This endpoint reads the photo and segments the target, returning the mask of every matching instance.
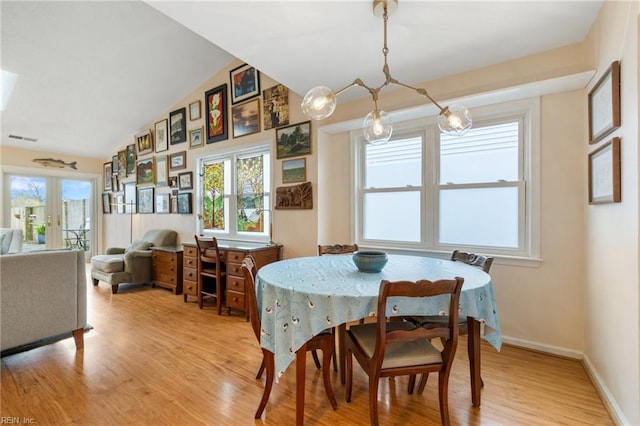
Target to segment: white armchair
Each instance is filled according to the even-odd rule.
[[[22,252],[23,236],[23,231],[20,229],[0,228],[0,254],[18,253]]]

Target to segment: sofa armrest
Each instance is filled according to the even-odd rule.
[[[106,254],[108,255],[113,254],[122,254],[125,252],[125,248],[115,247],[107,248],[105,255]]]

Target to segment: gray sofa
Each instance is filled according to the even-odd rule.
[[[84,252],[77,250],[60,250],[58,251],[36,251],[0,256],[0,280],[1,284],[0,315],[1,350],[3,355],[16,351],[74,335],[77,350],[83,348],[83,335],[87,319],[87,294],[86,271]]]

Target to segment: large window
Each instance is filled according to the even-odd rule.
[[[202,201],[197,206],[200,222],[200,232],[222,238],[255,241],[269,240],[269,227],[264,224],[269,224],[271,212],[268,207],[270,203],[270,154],[267,146],[248,150],[204,157],[199,160],[198,199]]]
[[[463,137],[452,137],[440,133],[435,124],[415,123],[402,123],[391,140],[384,145],[368,145],[358,136],[353,137],[356,157],[355,178],[357,195],[354,212],[356,240],[360,245],[403,249],[449,251],[455,248],[499,255],[537,257],[537,223],[533,220],[534,200],[531,189],[537,185],[532,171],[536,156],[531,148],[537,102],[533,100],[492,107],[486,107],[474,112],[474,127]]]

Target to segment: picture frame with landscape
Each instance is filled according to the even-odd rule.
[[[126,157],[127,155],[126,164],[126,172],[127,176],[135,174],[136,160],[137,158],[136,153],[136,149],[135,144],[131,144],[126,146]]]
[[[171,171],[175,170],[186,169],[186,151],[182,151],[175,153],[169,155],[169,168]]]
[[[298,123],[288,126],[276,129],[276,137],[277,159],[281,159],[311,154],[311,121],[305,121],[307,122]]]
[[[232,107],[232,116],[233,138],[236,138],[260,132],[260,109],[259,98],[257,98]]]
[[[306,158],[299,158],[301,159],[284,160],[282,163],[282,183],[291,183],[302,182],[306,181]]]
[[[263,116],[264,130],[289,125],[289,92],[287,87],[281,84],[279,84],[263,91]]]
[[[143,214],[147,214],[154,213],[154,187],[148,187],[146,188],[138,188],[137,201],[138,213]]]
[[[155,180],[155,157],[149,157],[151,158],[141,159],[137,160],[136,169],[136,185],[150,185],[154,184]]]

